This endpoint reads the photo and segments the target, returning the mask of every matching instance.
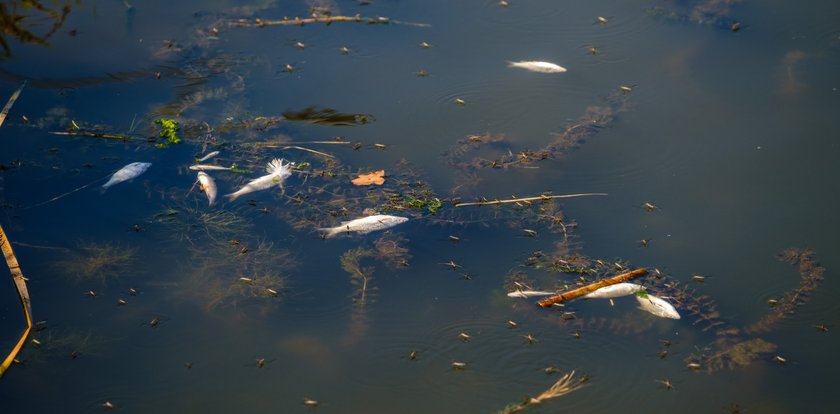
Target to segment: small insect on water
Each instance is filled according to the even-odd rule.
[[[450,269],[450,270],[454,271],[458,268],[460,268],[463,266],[459,265],[452,260],[448,261],[450,262],[443,263],[439,263],[439,264],[448,266]]]
[[[602,16],[598,16],[595,21],[595,23],[602,25],[606,25],[609,21],[608,19]]]
[[[266,363],[266,359],[264,358],[259,358],[255,360],[256,362],[256,367],[261,369],[262,368],[264,367]]]
[[[428,49],[432,47],[432,45],[424,41],[420,43],[420,47],[424,49]]]
[[[340,52],[344,55],[348,55],[349,54],[351,50],[347,47],[345,46],[340,48]]]
[[[462,341],[463,342],[468,342],[471,340],[471,336],[468,334],[464,332],[460,332],[458,335],[458,339]]]
[[[662,389],[663,388],[666,390],[672,390],[674,387],[672,382],[668,379],[665,379],[661,380],[656,380],[656,382],[660,384]]]
[[[507,323],[508,328],[512,329],[517,327],[518,326],[517,323],[511,320],[508,320]]]
[[[317,407],[319,403],[317,400],[310,399],[308,398],[304,398],[303,403],[306,407],[313,408]]]
[[[117,306],[123,306],[127,305],[127,301],[121,298],[117,300]]]
[[[116,408],[114,404],[113,403],[109,401],[105,401],[104,403],[100,404],[100,405],[103,409],[107,411],[111,411],[115,409]]]
[[[828,332],[829,330],[829,329],[826,325],[822,324],[817,324],[819,325],[814,325],[814,328],[819,332]]]
[[[701,283],[705,282],[705,277],[700,275],[692,275],[691,279],[692,281],[697,283]]]
[[[455,98],[454,101],[454,103],[460,106],[464,106],[465,105],[465,101],[463,99],[459,98]]]
[[[91,298],[95,298],[97,296],[97,292],[92,290],[88,290],[90,291],[85,292],[85,295],[91,297]]]
[[[418,352],[416,351],[411,351],[408,357],[408,359],[412,361],[416,361],[418,358]]]
[[[787,359],[781,356],[777,355],[773,358],[773,361],[780,365],[786,365],[787,361]]]
[[[649,202],[646,202],[642,204],[642,207],[648,212],[652,212],[658,209],[659,208],[655,205]]]
[[[535,337],[530,334],[525,334],[527,335],[523,335],[523,336],[529,345],[533,344],[538,341],[537,340]]]
[[[129,294],[132,296],[136,296],[138,294],[138,290],[134,288],[129,288]]]
[[[467,365],[465,362],[459,362],[455,361],[451,363],[451,368],[454,370],[465,370]]]

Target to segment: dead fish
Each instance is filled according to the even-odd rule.
[[[542,291],[524,290],[516,290],[507,294],[508,297],[517,298],[526,298],[542,296],[550,296],[556,294],[553,292]]]
[[[666,301],[658,297],[648,294],[637,295],[636,298],[640,305],[640,309],[644,310],[658,317],[674,319],[681,319],[680,315],[672,305]]]
[[[596,290],[583,296],[584,298],[597,299],[604,299],[615,298],[634,294],[644,289],[641,285],[630,283],[620,283],[604,287]]]
[[[343,222],[338,226],[330,228],[320,228],[319,231],[325,232],[323,237],[330,238],[342,233],[351,233],[366,234],[375,231],[387,229],[408,221],[408,218],[388,215],[375,215]]]
[[[116,184],[129,180],[131,180],[144,173],[152,164],[144,162],[134,162],[123,167],[112,175],[108,182],[105,183],[101,188],[106,189]]]
[[[207,196],[209,201],[209,205],[212,206],[216,200],[217,194],[217,187],[214,179],[207,174],[203,171],[198,171],[198,181],[200,184],[200,188]]]
[[[283,164],[283,159],[273,159],[267,166],[266,170],[268,174],[251,181],[236,192],[226,195],[230,202],[245,194],[266,189],[278,185],[283,189],[283,182],[292,174],[291,167],[291,163]]]
[[[201,158],[196,160],[197,163],[203,162],[216,156],[219,155],[220,152],[218,151],[214,151],[209,153],[208,154]]]
[[[520,61],[516,62],[508,61],[509,67],[513,67],[525,69],[529,71],[543,73],[559,73],[566,72],[567,69],[554,63],[541,61]]]
[[[195,164],[197,165],[192,165],[188,168],[191,170],[198,171],[213,171],[232,170],[232,167],[226,167],[215,165],[209,165]]]

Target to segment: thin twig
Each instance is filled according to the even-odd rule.
[[[330,24],[334,22],[352,22],[372,24],[384,24],[382,25],[395,24],[406,25],[418,27],[431,27],[431,25],[423,23],[404,22],[390,19],[386,17],[369,18],[357,15],[355,16],[329,16],[304,18],[296,17],[293,19],[284,18],[283,20],[263,20],[258,18],[253,20],[243,19],[236,20],[232,23],[240,27],[252,27],[281,26],[302,26],[307,24],[320,23]]]
[[[582,193],[578,194],[558,195],[548,196],[550,195],[543,195],[534,197],[520,198],[515,198],[503,200],[484,201],[478,202],[458,203],[454,205],[457,207],[483,205],[494,205],[506,203],[513,203],[533,201],[554,199],[563,198],[569,198],[593,196],[604,196],[609,195],[606,193]]]
[[[55,132],[49,132],[50,134],[68,136],[81,136],[98,138],[113,139],[121,140],[126,141],[132,141],[155,142],[152,140],[124,135],[116,134],[97,133],[77,131],[57,131]]]
[[[25,86],[26,86],[27,82],[25,79],[24,81],[16,91],[12,94],[7,103],[0,114],[0,126],[2,126],[9,112]]]
[[[282,148],[283,150],[290,149],[296,149],[310,152],[331,158],[335,158],[335,157],[329,154],[322,152],[302,147],[293,145],[291,146],[286,146]]]

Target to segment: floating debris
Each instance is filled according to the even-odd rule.
[[[200,171],[229,171],[233,169],[233,167],[225,167],[217,165],[209,165],[197,164],[189,166],[189,170]]]
[[[109,181],[102,185],[102,189],[107,189],[116,184],[126,181],[131,180],[144,173],[152,164],[145,162],[134,162],[125,166],[113,174],[109,180]]]
[[[535,397],[529,398],[522,402],[510,404],[501,411],[500,414],[509,414],[519,412],[533,405],[538,405],[549,399],[559,397],[570,393],[580,389],[588,382],[588,377],[584,376],[576,379],[574,377],[576,371],[573,370],[562,377],[553,385],[547,390]]]
[[[385,170],[379,170],[366,174],[359,174],[357,178],[351,180],[354,185],[359,186],[376,185],[380,185],[384,184],[385,180]]]
[[[529,71],[541,73],[559,73],[566,72],[567,69],[554,63],[541,61],[516,61],[518,62],[509,61],[508,64],[509,67],[521,68]]]

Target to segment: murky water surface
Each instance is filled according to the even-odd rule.
[[[516,1],[476,0],[454,1],[90,1],[11,2],[1,4],[6,19],[0,68],[0,100],[28,81],[0,131],[0,219],[27,277],[37,330],[0,383],[1,412],[408,412],[499,412],[506,408],[537,412],[836,412],[840,399],[834,389],[840,321],[837,192],[840,122],[840,9],[833,1]],[[635,281],[674,304],[682,319],[662,319],[641,311],[633,297],[569,302],[564,308],[540,309],[532,299],[508,298],[517,286],[558,292],[642,266],[651,274]],[[24,327],[21,307],[11,282],[0,283],[0,341],[4,357]],[[410,218],[389,230],[323,239],[320,229],[376,212]],[[222,197],[261,175],[273,157],[297,163],[285,184],[230,200]],[[188,166],[212,150],[220,154],[204,163],[235,170],[210,171],[220,195],[211,207]],[[537,404],[526,404],[572,370],[585,387]],[[606,195],[458,208],[455,203],[577,193]],[[152,167],[135,179],[101,190],[109,175],[130,162],[150,162]],[[563,73],[539,73],[508,66],[512,61],[548,61],[568,69]],[[384,169],[384,185],[355,186],[350,180]],[[167,144],[159,120],[177,120],[179,144]]]

